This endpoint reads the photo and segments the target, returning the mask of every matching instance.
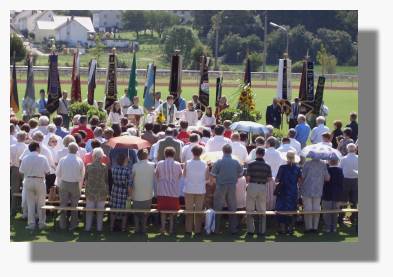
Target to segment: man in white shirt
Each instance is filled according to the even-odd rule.
[[[26,195],[26,199],[28,210],[28,224],[25,229],[34,230],[36,226],[36,220],[35,215],[37,210],[39,222],[39,229],[42,229],[46,227],[46,212],[40,208],[45,205],[46,194],[45,177],[50,171],[49,163],[46,157],[40,154],[40,147],[38,142],[32,142],[29,146],[29,153],[22,159],[19,170],[21,174],[24,174],[24,180],[23,184]]]
[[[343,184],[343,190],[344,198],[345,202],[350,202],[352,208],[356,208],[358,203],[358,155],[356,154],[357,148],[353,142],[347,145],[348,154],[341,159],[340,164],[341,169],[342,167],[344,177]],[[357,216],[351,216],[353,221]]]
[[[209,152],[222,151],[222,147],[227,144],[231,145],[232,144],[231,140],[228,139],[223,136],[224,131],[224,127],[221,125],[216,125],[214,129],[214,137],[210,138],[207,142],[205,148],[206,152]]]
[[[322,142],[322,134],[326,132],[329,132],[329,128],[326,126],[325,125],[325,118],[322,116],[318,116],[316,119],[316,124],[317,126],[313,128],[311,132],[310,139],[311,143],[314,144]]]
[[[62,144],[62,140],[64,140],[59,136],[55,134],[56,130],[56,126],[53,124],[49,124],[47,128],[48,132],[44,137],[44,138],[43,142],[45,146],[47,146],[50,138],[53,136],[55,136],[58,143],[57,144],[55,148],[56,152],[57,151],[63,148]]]
[[[240,163],[243,164],[247,160],[248,154],[246,147],[240,141],[240,137],[239,133],[234,133],[231,135],[232,149],[232,155],[233,155],[239,158]]]
[[[38,122],[38,126],[32,133],[33,137],[35,133],[35,132],[39,131],[43,133],[43,135],[46,135],[48,132],[47,128],[49,124],[49,118],[46,116],[40,116]]]
[[[202,155],[205,151],[205,148],[200,145],[199,144],[199,139],[200,139],[198,134],[192,133],[189,138],[189,141],[190,143],[184,146],[182,150],[181,160],[183,163],[194,158],[194,156],[192,152],[192,148],[197,145],[201,146],[202,150]]]
[[[57,152],[56,157],[54,157],[55,164],[57,165],[62,158],[68,155],[68,147],[71,142],[76,142],[74,137],[72,135],[68,135],[64,137],[63,142],[63,148]],[[79,158],[83,159],[87,152],[84,148],[79,148],[77,154]]]
[[[16,129],[15,125],[11,123],[10,126],[10,145],[12,145],[18,142],[17,141],[17,140],[15,136],[16,130]]]
[[[60,207],[67,207],[69,202],[71,207],[75,208],[78,206],[78,202],[80,198],[80,190],[85,173],[85,169],[83,161],[77,155],[79,147],[74,141],[68,145],[69,154],[65,157],[60,160],[56,171],[56,175],[60,182],[58,180],[59,187]],[[69,230],[72,230],[76,228],[78,223],[78,213],[75,211],[71,211],[71,218],[69,224]],[[66,213],[63,211],[60,216],[60,221],[59,223],[60,229],[64,230],[68,222],[68,218],[66,218]]]
[[[11,213],[13,216],[16,214],[17,206],[17,198],[12,194],[16,193],[20,193],[20,189],[22,182],[23,177],[19,171],[20,162],[20,158],[23,153],[27,148],[27,146],[25,143],[27,136],[27,132],[21,131],[17,133],[16,139],[17,137],[17,142],[10,147],[10,170],[11,204]]]
[[[286,137],[284,137],[283,139],[282,137],[281,146],[276,150],[282,153],[287,153],[288,151],[292,151],[296,152],[296,149],[290,145],[290,139]]]
[[[119,100],[119,102],[121,106],[123,116],[124,115],[126,115],[128,109],[131,105],[132,104],[131,101],[128,96],[128,89],[126,89],[124,90],[124,94]]]
[[[69,116],[69,112],[70,100],[67,99],[68,95],[67,91],[63,91],[61,100],[60,98],[59,101],[59,105],[57,110],[57,114],[61,116],[63,120],[63,125],[68,131],[69,127],[70,120]]]
[[[256,149],[259,147],[265,147],[265,138],[262,136],[258,136],[255,140],[256,147],[250,151],[249,155],[248,156],[246,161],[248,162],[252,161],[256,159]]]
[[[154,109],[153,111],[157,109],[163,102],[161,99],[161,92],[159,91],[157,92],[155,92],[155,98]]]
[[[130,121],[132,123],[138,126],[139,126],[140,123],[143,122],[144,111],[143,106],[139,106],[139,98],[138,96],[134,96],[133,100],[133,104],[128,108],[126,113],[128,118]]]
[[[296,130],[294,128],[290,128],[288,132],[288,137],[290,141],[290,146],[291,146],[295,149],[297,154],[299,155],[301,151],[301,143],[295,139],[296,135]]]
[[[174,103],[174,99],[173,95],[168,95],[167,97],[167,101],[164,102],[159,106],[155,109],[155,113],[158,117],[159,113],[163,115],[165,120],[164,122],[167,124],[172,124],[174,123],[176,119],[177,109],[175,104]]]
[[[157,156],[160,139],[161,141],[165,136],[165,132],[160,132],[156,135],[158,136],[158,141],[151,146],[150,150],[149,157],[148,157],[150,161],[157,162]]]

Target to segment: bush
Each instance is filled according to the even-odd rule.
[[[12,62],[14,52],[15,50],[15,61],[17,62],[22,60],[25,59],[26,55],[26,49],[21,38],[19,38],[16,34],[12,33],[10,37],[10,59]]]
[[[273,135],[276,139],[281,141],[281,140],[284,136],[284,134],[282,130],[278,129],[274,128],[276,129],[273,129],[272,137]]]
[[[227,120],[231,120],[232,122],[243,121],[251,121],[255,122],[259,121],[262,117],[262,115],[260,111],[251,111],[248,109],[244,109],[242,110],[234,108],[227,108],[220,113],[220,116],[222,121]]]
[[[262,53],[252,52],[248,57],[250,61],[250,65],[252,73],[253,72],[258,72],[263,63],[263,55]]]
[[[89,105],[87,102],[76,102],[72,104],[71,104],[69,108],[69,115],[71,118],[78,114],[81,115],[87,115],[89,120],[92,116],[94,116],[95,115],[99,117],[100,121],[102,121],[102,122],[106,120],[106,113],[107,112],[98,110],[98,108],[94,106]]]
[[[302,73],[303,67],[303,61],[299,61],[295,62],[293,65],[292,63],[291,72],[294,73]]]
[[[191,53],[191,60],[190,69],[195,69],[199,70],[200,68],[200,57],[203,55],[205,55],[209,57],[212,57],[212,54],[209,48],[201,43],[192,48]],[[212,59],[211,58],[209,65],[210,67],[214,64],[214,60]]]

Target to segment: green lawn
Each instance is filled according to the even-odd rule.
[[[220,235],[208,235],[204,234],[197,238],[184,236],[184,217],[178,217],[178,224],[175,226],[177,231],[175,235],[160,235],[157,224],[148,226],[148,233],[145,235],[134,234],[133,224],[129,224],[129,229],[127,233],[119,232],[110,233],[107,222],[104,218],[104,230],[102,233],[92,232],[85,232],[82,218],[77,229],[72,232],[59,230],[53,228],[53,220],[48,217],[48,228],[45,230],[32,232],[25,229],[26,223],[18,214],[16,218],[11,218],[10,240],[16,242],[26,241],[41,242],[81,242],[104,241],[147,241],[152,242],[156,241],[177,242],[187,242],[191,241],[198,242],[286,242],[294,241],[299,242],[314,242],[318,241],[327,242],[358,242],[358,234],[355,227],[346,224],[339,228],[337,233],[331,233],[303,234],[303,224],[298,225],[293,235],[280,235],[276,234],[276,222],[273,217],[268,217],[267,226],[267,232],[265,238],[254,236],[253,238],[246,236],[246,231],[244,223],[238,235],[232,235],[226,232]]]

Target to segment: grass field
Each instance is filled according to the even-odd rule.
[[[53,220],[48,219],[49,224],[46,230],[37,231],[32,232],[25,229],[26,223],[18,214],[16,218],[11,218],[10,240],[16,242],[26,241],[43,242],[82,242],[105,241],[119,241],[158,242],[162,241],[169,242],[247,242],[314,242],[320,241],[325,242],[345,242],[349,243],[358,242],[358,234],[355,227],[346,224],[338,228],[338,233],[326,233],[320,232],[317,234],[304,234],[303,229],[303,224],[298,225],[293,235],[278,235],[276,232],[277,228],[275,219],[268,216],[267,223],[267,232],[265,238],[255,236],[251,237],[246,236],[246,229],[244,224],[239,234],[233,235],[225,232],[219,235],[208,235],[204,234],[198,237],[190,237],[184,235],[184,217],[177,217],[176,234],[170,235],[161,235],[157,227],[159,224],[149,225],[147,235],[134,234],[133,225],[129,223],[129,228],[127,233],[121,232],[110,232],[105,218],[104,222],[104,229],[102,233],[84,231],[83,219],[81,218],[78,228],[71,232],[58,230],[53,228]]]
[[[355,90],[333,90],[325,89],[324,100],[329,109],[329,114],[327,118],[327,125],[331,128],[334,120],[341,119],[345,123],[349,121],[349,113],[353,111],[358,112],[358,92]],[[262,111],[263,117],[260,122],[265,124],[265,116],[266,106],[271,104],[272,99],[276,93],[275,89],[258,88],[254,90],[256,98],[256,102],[257,110]],[[229,98],[231,106],[234,106],[237,102],[238,97],[237,88],[223,88],[223,95],[225,95]],[[183,87],[182,95],[186,100],[190,100],[192,95],[198,91],[196,84],[195,87]],[[104,98],[104,85],[100,85],[96,87],[95,96],[95,100],[101,100]],[[165,99],[168,93],[168,86],[156,87],[156,91],[162,91],[162,99]],[[22,101],[25,89],[25,84],[18,84],[19,98],[20,102]],[[87,84],[82,84],[82,99],[86,99]],[[38,97],[39,89],[44,88],[46,91],[46,85],[42,84],[36,84],[36,97]],[[210,98],[210,105],[214,107],[215,89],[211,88],[213,92]],[[119,94],[118,97],[122,96],[126,85],[119,85],[118,90]],[[143,94],[143,87],[141,84],[138,88],[138,94],[141,98]],[[70,91],[70,84],[66,84],[61,86],[63,90]],[[293,90],[293,95],[298,95],[297,90]],[[21,112],[20,110],[19,115],[20,117]]]

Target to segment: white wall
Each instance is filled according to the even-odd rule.
[[[76,21],[71,21],[67,24],[66,24],[58,29],[57,30],[56,35],[56,39],[57,41],[62,40],[60,41],[65,41],[72,44],[77,44],[78,42],[83,43],[87,42],[88,38],[88,35],[86,29]]]

